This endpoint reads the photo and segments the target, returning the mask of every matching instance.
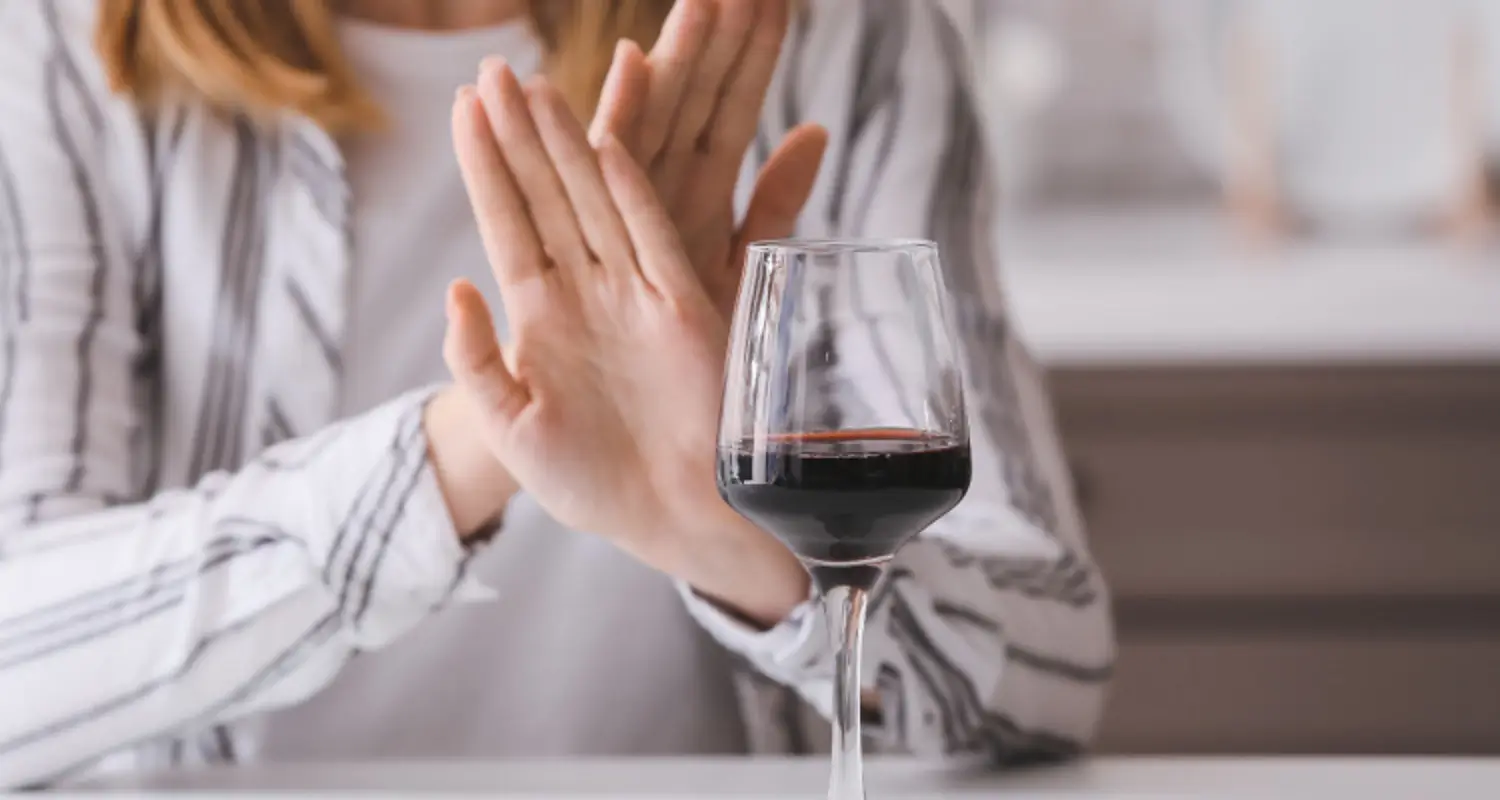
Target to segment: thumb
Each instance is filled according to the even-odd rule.
[[[448,324],[443,349],[444,359],[457,384],[472,396],[485,417],[507,427],[529,403],[529,391],[511,375],[497,339],[491,316],[482,296],[470,282],[460,279],[450,285],[447,297]]]
[[[804,123],[792,129],[771,155],[757,176],[751,199],[736,242],[739,257],[743,258],[743,246],[757,240],[787,237],[794,232],[796,221],[811,194],[828,143],[828,133],[821,125]]]
[[[622,39],[617,44],[588,133],[589,142],[597,147],[606,135],[613,135],[635,153],[639,125],[649,91],[650,75],[645,58],[639,46],[632,40]]]

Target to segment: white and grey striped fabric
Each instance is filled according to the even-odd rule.
[[[305,119],[259,124],[172,98],[146,111],[109,94],[89,48],[94,0],[7,0],[0,9],[0,787],[33,784],[98,766],[142,767],[250,757],[253,745],[234,723],[317,692],[356,651],[382,647],[449,602],[477,596],[427,459],[419,412],[430,391],[416,390],[356,418],[334,422],[350,268],[350,196],[338,145]],[[904,552],[873,600],[865,664],[884,711],[872,737],[881,749],[929,754],[985,750],[1001,763],[1068,755],[1095,730],[1114,653],[1105,588],[1089,557],[1037,369],[1007,326],[988,243],[988,179],[958,31],[928,0],[827,0],[802,4],[747,171],[789,125],[808,118],[828,125],[834,142],[800,232],[807,235],[928,236],[939,241],[965,342],[977,472],[969,498]],[[832,671],[821,615],[802,610],[770,633],[749,632],[685,593],[690,613],[744,662],[743,715],[754,752],[798,752],[818,747]]]

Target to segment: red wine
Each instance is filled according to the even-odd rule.
[[[719,450],[718,484],[724,500],[746,518],[776,536],[809,565],[819,583],[864,584],[872,580],[876,569],[866,566],[891,556],[906,542],[957,505],[967,491],[972,470],[968,445],[910,430],[867,429],[775,437],[756,446],[749,444]]]

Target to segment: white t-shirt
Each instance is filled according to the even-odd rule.
[[[672,583],[596,537],[565,529],[523,495],[508,508],[503,533],[473,562],[476,575],[500,594],[497,602],[451,607],[390,647],[356,657],[327,688],[309,701],[271,716],[265,747],[269,758],[308,760],[539,755],[734,753],[746,750],[727,654],[688,615]],[[344,46],[363,82],[389,115],[389,128],[344,143],[353,200],[353,279],[340,406],[345,415],[358,414],[404,392],[448,377],[441,359],[444,289],[453,278],[467,277],[485,293],[503,331],[504,317],[453,153],[449,124],[453,91],[474,78],[482,57],[501,54],[523,76],[539,64],[539,49],[524,24],[451,33],[413,32],[346,20],[340,29]]]

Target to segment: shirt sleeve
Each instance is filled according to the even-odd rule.
[[[938,242],[962,344],[974,463],[972,486],[963,503],[901,551],[869,602],[863,682],[881,697],[881,717],[872,732],[880,750],[922,754],[984,753],[1004,764],[1068,756],[1082,749],[1095,733],[1115,655],[1106,587],[1088,552],[1041,374],[1009,324],[993,253],[992,175],[984,154],[984,133],[969,82],[962,38],[933,2],[803,3],[803,18],[792,33],[768,116],[786,125],[808,117],[829,126],[833,142],[802,226],[805,234],[929,238]],[[826,718],[831,714],[833,661],[823,616],[805,606],[771,631],[755,632],[687,592],[689,611],[721,642],[774,683],[790,688]],[[901,347],[872,327],[867,336],[838,342],[840,362],[879,371],[881,347]]]
[[[0,312],[0,788],[32,785],[84,765],[125,746],[193,730],[306,696],[327,682],[354,650],[386,644],[455,594],[466,562],[428,460],[421,413],[429,392],[415,392],[353,420],[274,447],[235,472],[210,473],[191,488],[144,496],[143,460],[134,456],[146,409],[132,389],[144,349],[135,321],[139,308],[113,184],[106,183],[99,99],[83,85],[55,27],[58,2],[0,3]]]

